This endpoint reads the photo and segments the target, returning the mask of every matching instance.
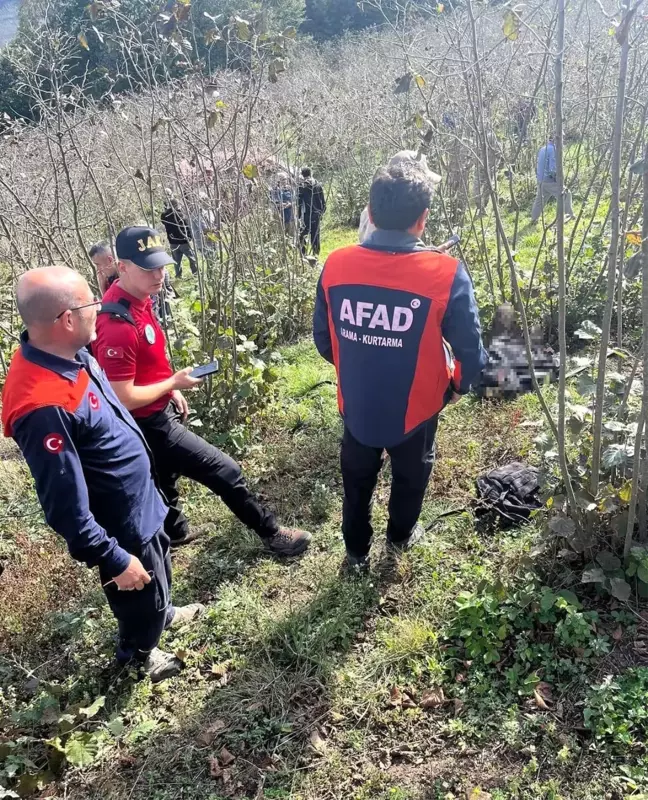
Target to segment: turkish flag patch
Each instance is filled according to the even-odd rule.
[[[99,409],[100,405],[97,395],[92,392],[88,392],[88,397],[90,408],[95,411]]]
[[[43,443],[45,450],[50,453],[55,454],[60,453],[64,448],[64,441],[61,435],[57,433],[51,433],[44,438]]]
[[[103,348],[103,353],[106,358],[119,359],[124,357],[124,351],[122,347],[114,347],[108,346]]]

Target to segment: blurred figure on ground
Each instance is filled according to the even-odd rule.
[[[101,241],[91,246],[89,252],[89,256],[96,269],[100,292],[102,296],[109,287],[118,277],[117,262],[108,241]]]
[[[190,241],[192,236],[189,222],[182,211],[179,201],[175,198],[170,198],[161,216],[161,220],[166,232],[175,266],[175,277],[179,279],[182,275],[182,266],[183,256],[188,259],[192,274],[196,275],[198,271],[198,264]]]
[[[481,396],[493,399],[512,399],[523,393],[534,390],[523,334],[517,322],[514,308],[509,302],[500,305],[496,311],[488,340],[488,363],[483,372],[477,393]],[[558,375],[552,349],[544,345],[541,328],[535,325],[530,332],[533,365],[537,380],[540,385],[557,379]]]
[[[369,216],[375,231],[361,244],[337,250],[328,257],[319,280],[313,326],[314,340],[320,354],[335,365],[338,378],[339,408],[344,420],[341,460],[344,496],[342,529],[346,548],[346,565],[354,571],[367,571],[372,537],[371,512],[372,497],[386,450],[391,460],[392,481],[387,532],[388,548],[396,553],[411,548],[425,533],[417,522],[433,466],[438,418],[443,407],[467,392],[487,361],[482,345],[479,317],[470,277],[463,263],[421,242],[437,178],[421,161],[406,159],[399,164],[377,170],[370,191]]]
[[[2,418],[5,435],[13,437],[23,453],[35,481],[37,493],[48,524],[66,540],[71,556],[91,568],[98,567],[100,581],[109,605],[120,626],[116,658],[122,664],[135,663],[155,682],[176,675],[184,666],[178,658],[157,648],[163,630],[192,621],[204,608],[198,604],[175,609],[171,602],[171,567],[168,538],[163,528],[168,509],[158,490],[148,448],[132,416],[119,401],[98,364],[85,348],[96,338],[95,329],[99,304],[83,276],[66,267],[55,266],[30,270],[19,279],[15,299],[26,329],[11,364],[3,391]]]
[[[326,200],[322,185],[312,176],[311,168],[306,167],[301,170],[302,179],[299,187],[298,200],[299,217],[301,221],[300,238],[301,252],[306,255],[306,239],[309,238],[311,253],[317,257],[320,252],[320,228],[322,216],[326,211]]]
[[[441,182],[441,177],[428,168],[426,156],[414,150],[402,150],[395,154],[388,163],[387,167],[396,167],[406,163],[414,162],[420,164],[423,169],[427,174],[429,181],[434,189]],[[371,218],[368,205],[363,209],[360,220],[358,235],[360,244],[364,243],[377,229]]]
[[[275,185],[271,191],[271,200],[277,212],[280,222],[285,233],[292,233],[293,221],[293,194],[288,174],[284,172],[279,172],[276,177],[276,181]]]
[[[562,191],[562,187],[558,185],[557,180],[556,149],[555,151],[554,137],[550,136],[546,145],[540,148],[538,152],[536,169],[537,191],[531,214],[531,221],[534,225],[539,219],[548,200],[553,197],[557,199]],[[566,219],[573,219],[572,199],[571,194],[565,187],[564,194],[564,207]]]
[[[157,230],[142,226],[124,228],[116,237],[116,251],[119,262],[119,280],[113,284],[104,298],[107,302],[120,304],[129,310],[131,318],[103,313],[97,323],[96,355],[118,397],[133,415],[153,455],[157,477],[169,507],[164,527],[173,548],[191,543],[196,536],[182,510],[178,481],[182,476],[198,481],[220,497],[241,522],[259,535],[268,551],[278,555],[292,556],[301,553],[309,546],[310,534],[299,529],[280,527],[273,513],[252,494],[246,483],[239,465],[227,455],[186,427],[189,405],[182,392],[200,385],[202,380],[191,377],[192,366],[174,373],[168,358],[164,332],[152,312],[150,297],[162,289],[165,266],[174,261],[165,251]]]

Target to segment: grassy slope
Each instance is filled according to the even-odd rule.
[[[386,466],[376,491],[374,568],[370,578],[354,582],[338,574],[344,550],[340,536],[341,484],[338,463],[339,422],[332,371],[307,341],[285,350],[277,398],[255,422],[255,442],[244,465],[264,498],[274,506],[283,522],[300,524],[315,532],[311,551],[294,563],[280,563],[263,555],[258,544],[206,490],[188,483],[183,490],[191,522],[207,524],[209,532],[200,542],[174,557],[175,600],[208,602],[208,613],[194,628],[165,636],[163,647],[182,651],[189,667],[181,678],[156,687],[116,671],[111,662],[113,624],[91,575],[71,562],[41,521],[27,472],[10,445],[3,444],[0,495],[10,506],[2,546],[9,567],[0,583],[0,642],[6,655],[0,663],[6,682],[16,688],[4,701],[7,708],[19,707],[37,692],[28,676],[62,683],[68,702],[88,703],[101,694],[107,698],[99,720],[120,716],[126,728],[117,738],[110,736],[97,763],[84,771],[68,771],[53,795],[78,800],[187,800],[236,796],[250,798],[429,800],[471,797],[514,798],[600,798],[609,795],[609,778],[616,770],[590,755],[560,714],[540,710],[523,698],[490,685],[495,673],[480,673],[467,688],[448,666],[442,635],[453,618],[457,593],[487,579],[503,578],[531,568],[528,553],[536,533],[533,525],[506,533],[478,528],[469,509],[475,476],[516,456],[532,459],[532,429],[522,423],[539,415],[534,397],[508,404],[484,406],[469,399],[445,412],[438,439],[438,461],[422,515],[426,523],[451,507],[468,510],[440,522],[416,550],[395,567],[382,555],[390,477]],[[442,686],[449,702],[428,710],[394,701],[395,687],[418,700],[426,689]],[[234,758],[222,777],[211,778],[209,760],[225,747]],[[326,249],[355,240],[354,231],[328,231]]]

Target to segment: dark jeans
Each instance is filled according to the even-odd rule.
[[[435,416],[414,434],[398,445],[387,449],[391,461],[392,477],[387,534],[388,540],[395,542],[403,541],[409,537],[420,515],[424,496],[433,468],[435,452],[435,436],[439,419]],[[373,534],[371,522],[371,511],[372,497],[379,473],[384,463],[383,449],[364,445],[357,441],[345,426],[341,450],[341,463],[344,491],[343,516],[343,533],[346,549],[358,558],[368,554]]]
[[[191,272],[195,275],[198,270],[198,266],[193,248],[189,242],[182,244],[175,244],[171,245],[171,253],[175,263],[175,270],[176,278],[180,278],[182,275],[182,264],[183,256],[186,256],[189,261]]]
[[[100,569],[99,573],[106,598],[119,626],[119,643],[116,656],[120,662],[125,663],[133,658],[143,661],[151,650],[156,647],[164,630],[172,622],[175,611],[170,598],[172,577],[171,572],[169,537],[160,529],[148,543],[132,554],[138,557],[146,571],[153,575],[151,581],[142,590],[120,591],[114,583],[107,583],[112,579]]]
[[[300,235],[302,252],[306,254],[306,238],[310,237],[311,250],[314,255],[319,255],[320,251],[320,233],[321,215],[317,214],[311,214],[310,218],[306,216],[303,220]]]
[[[182,511],[177,483],[181,476],[187,477],[204,485],[220,497],[235,515],[247,526],[255,531],[264,539],[277,533],[278,526],[273,514],[258,502],[247,486],[239,465],[231,458],[186,428],[173,404],[169,403],[165,409],[148,417],[136,420],[152,452],[160,487],[169,505],[169,511],[163,527],[171,540],[183,539],[188,532],[188,522]]]

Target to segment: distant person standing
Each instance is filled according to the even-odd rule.
[[[310,239],[311,253],[316,256],[320,254],[320,231],[321,219],[326,210],[326,201],[322,185],[312,176],[311,168],[306,167],[301,170],[302,180],[299,190],[298,199],[298,206],[301,223],[300,240],[302,253],[306,255],[306,237]]]
[[[118,277],[117,261],[108,242],[104,241],[92,245],[89,251],[89,256],[95,267],[99,284],[99,288],[102,295],[106,292],[109,287]]]
[[[178,279],[182,277],[182,265],[183,257],[188,258],[192,274],[196,275],[198,271],[198,266],[191,242],[192,235],[189,222],[183,213],[178,200],[171,197],[161,216],[161,220],[166,232],[175,266],[175,275]]]
[[[276,184],[272,190],[271,195],[271,199],[281,222],[284,232],[290,233],[292,229],[293,217],[293,195],[288,176],[285,172],[280,172],[277,176]]]
[[[559,198],[563,188],[557,184],[556,152],[553,136],[550,136],[547,144],[538,151],[536,172],[537,182],[537,193],[531,213],[531,224],[537,223],[549,198]],[[573,218],[572,200],[570,191],[565,189],[564,193],[565,215],[568,219]]]

